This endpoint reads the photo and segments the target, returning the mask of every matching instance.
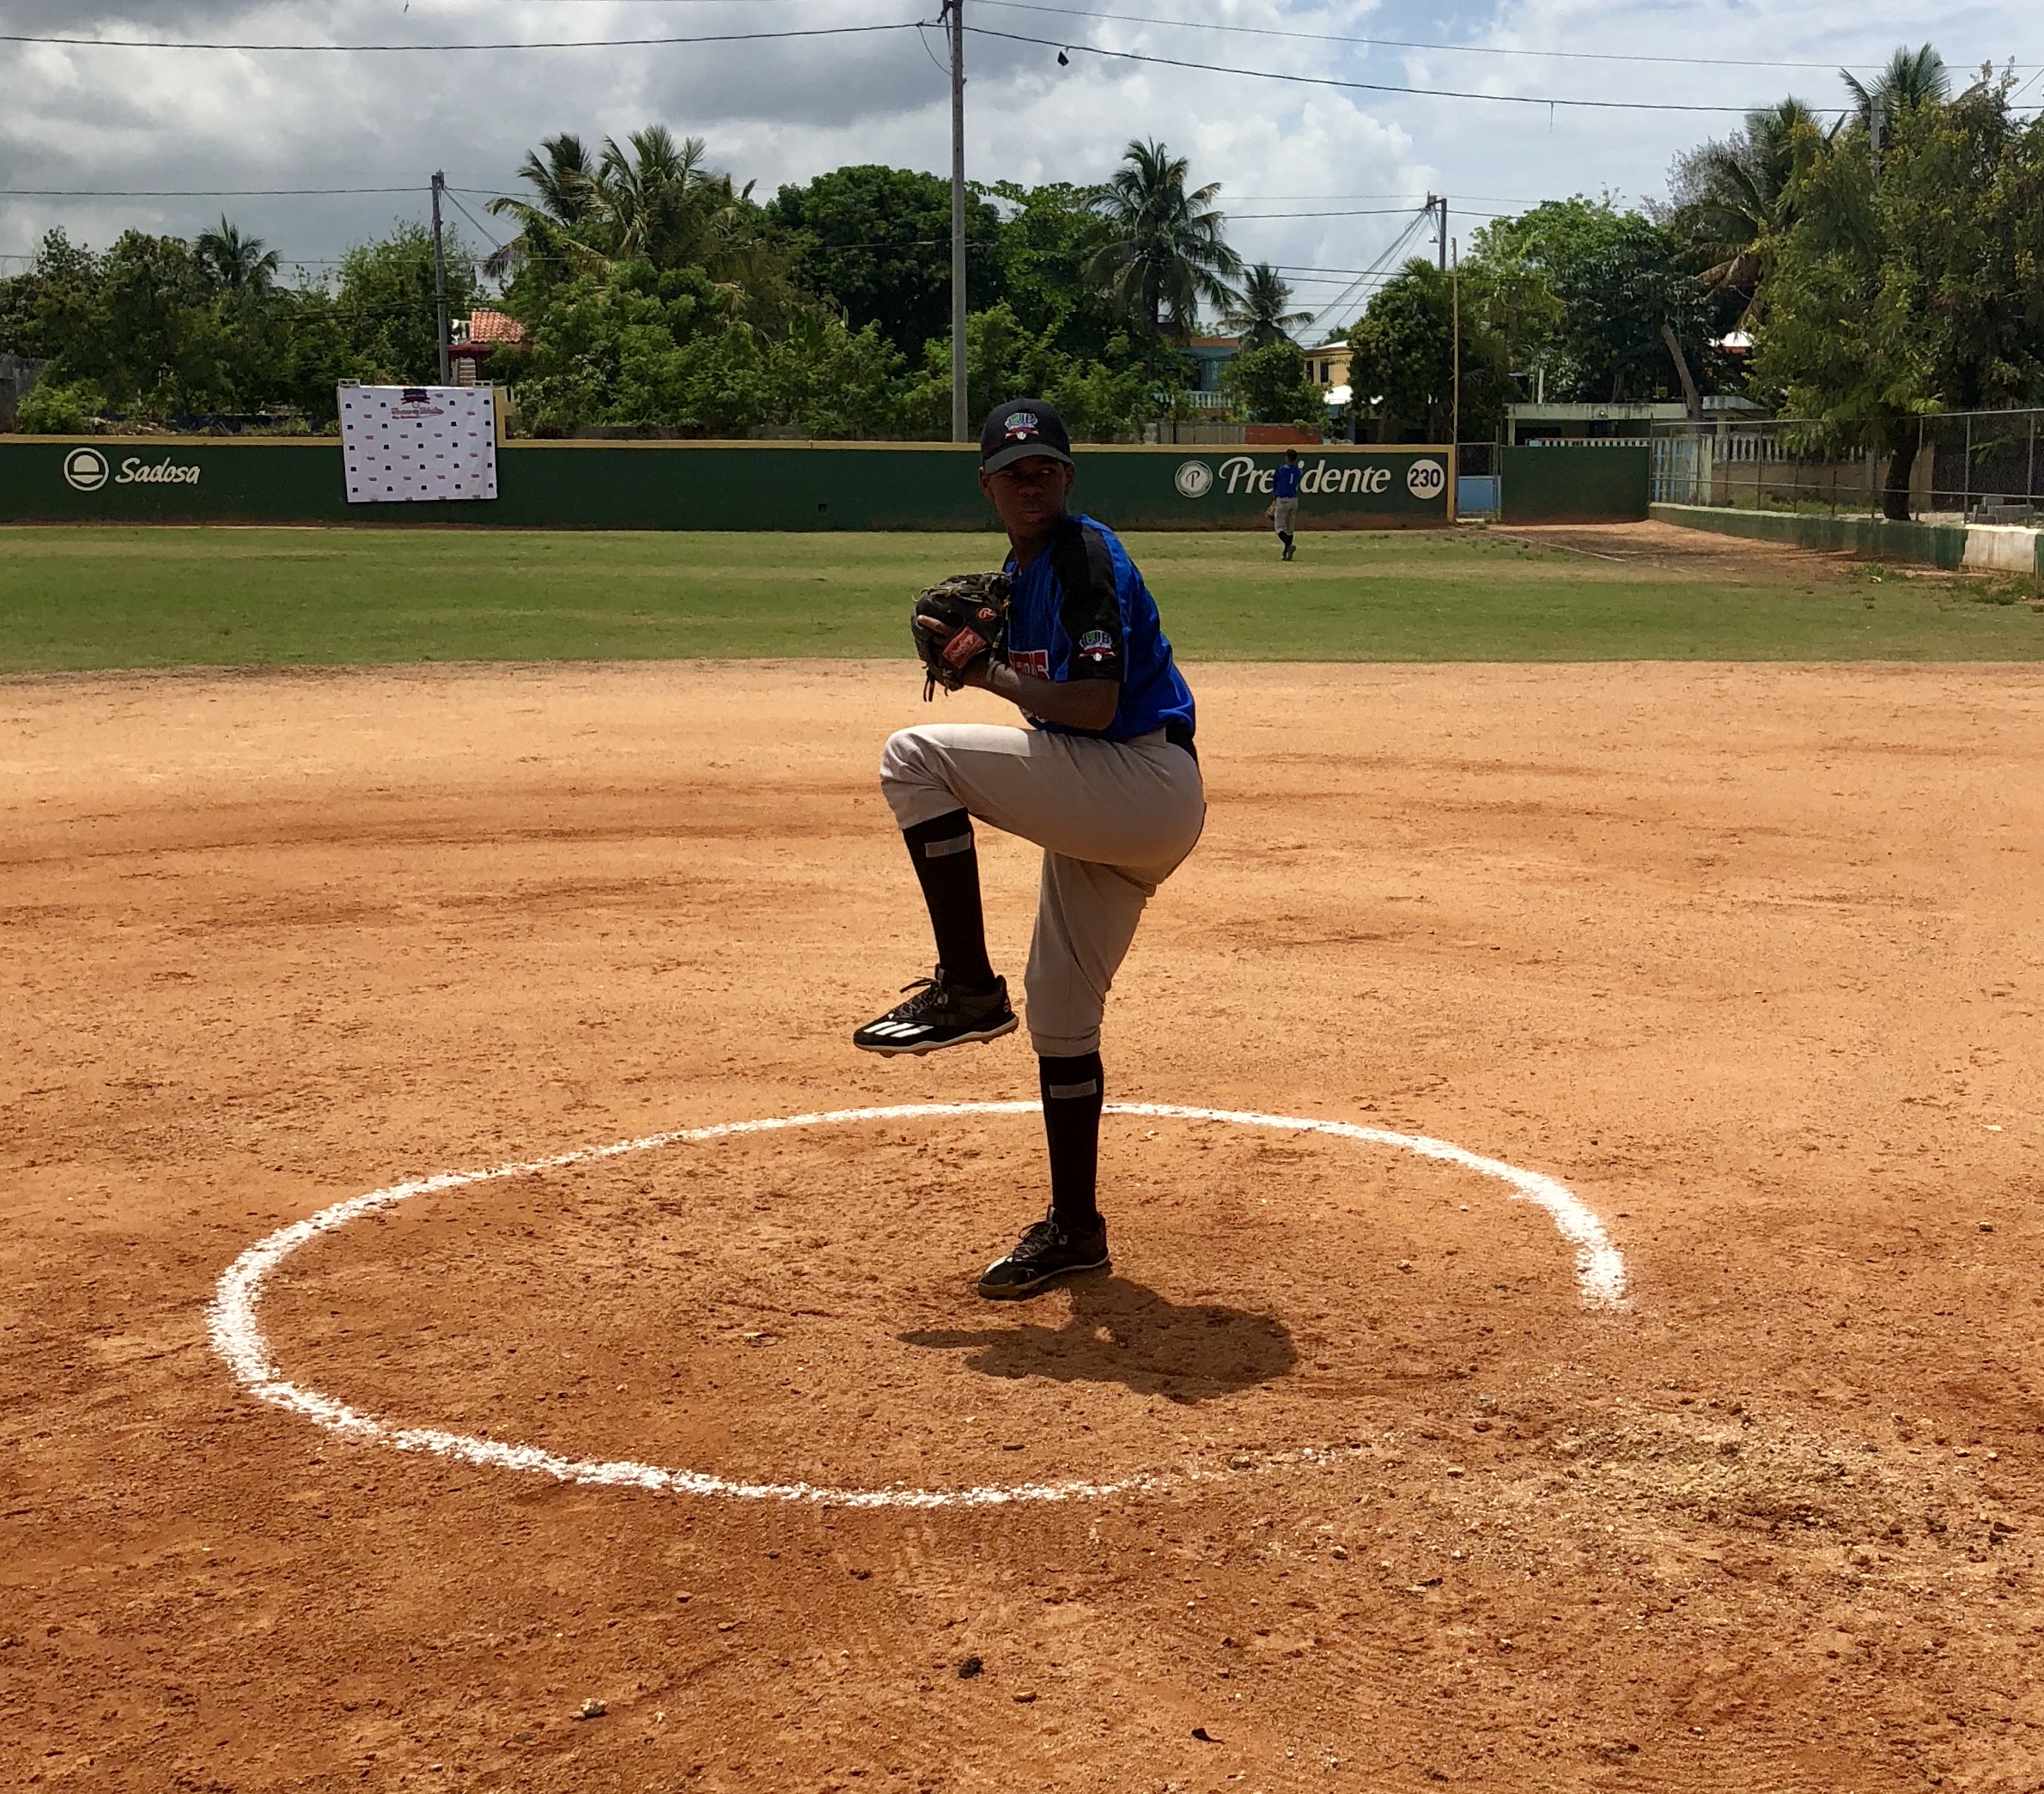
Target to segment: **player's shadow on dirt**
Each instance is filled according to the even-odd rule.
[[[1287,1330],[1274,1317],[1217,1304],[1179,1304],[1128,1279],[1111,1276],[1080,1278],[1066,1287],[1071,1308],[1063,1325],[1055,1328],[1038,1324],[908,1332],[898,1336],[903,1344],[938,1349],[976,1348],[966,1366],[987,1375],[1013,1378],[1040,1377],[1067,1382],[1120,1383],[1134,1392],[1194,1404],[1289,1375],[1298,1357]]]

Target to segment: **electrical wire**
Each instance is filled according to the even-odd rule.
[[[443,186],[441,192],[477,231],[496,249],[501,250],[506,246],[504,242],[480,223],[456,196],[453,190]]]
[[[1320,319],[1339,315],[1354,307],[1365,288],[1384,278],[1384,271],[1412,240],[1431,215],[1431,210],[1418,211],[1376,260],[1320,308]],[[1339,326],[1329,323],[1330,331]]]
[[[1115,60],[1236,76],[1289,84],[1408,96],[1479,100],[1514,105],[1608,111],[1646,112],[1742,116],[1760,108],[1751,106],[1727,106],[1651,100],[1603,100],[1496,94],[1360,81],[1338,77],[1250,69],[1035,37],[967,24],[963,29],[969,34]]]
[[[403,194],[429,192],[429,186],[417,184],[405,186],[304,189],[164,190],[39,190],[0,188],[0,199],[17,198],[176,198],[316,197]]]
[[[0,43],[78,47],[252,52],[370,53],[438,53],[628,47],[832,37],[891,33],[917,29],[920,21],[911,20],[873,24],[693,34],[675,34],[625,38],[508,41],[481,43],[261,43],[186,40],[111,39],[0,33]]]
[[[1408,205],[1389,208],[1299,211],[1292,212],[1262,213],[1228,211],[1224,215],[1228,224],[1266,219],[1277,220],[1310,218],[1402,216],[1412,208]]]
[[[1215,22],[1042,3],[1042,0],[976,0],[974,4],[1113,22],[1152,25],[1309,41],[1442,52],[1633,64],[1837,71],[1840,64],[1834,61],[1816,62],[1670,55],[1526,49],[1506,46],[1411,40]]]

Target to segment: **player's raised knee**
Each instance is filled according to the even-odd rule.
[[[926,782],[928,767],[925,746],[920,729],[908,728],[895,732],[886,739],[880,759],[879,774],[883,786]]]

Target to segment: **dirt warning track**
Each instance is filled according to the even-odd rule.
[[[47,1787],[988,1788],[2030,1788],[2044,1777],[2036,1680],[2040,1310],[2044,700],[2022,670],[1670,667],[1195,669],[1214,818],[1146,922],[1109,1014],[1110,1099],[1103,1167],[1116,1270],[1013,1310],[976,1302],[969,1279],[1043,1203],[1031,1061],[1017,1043],[879,1065],[844,1038],[929,952],[871,771],[885,730],[927,714],[901,667],[725,666],[16,682],[0,687],[4,838],[0,1409],[9,1470],[0,1598],[3,1778]],[[958,1104],[1011,1105],[724,1134],[436,1188],[308,1236],[265,1274],[260,1336],[276,1368],[386,1433],[338,1432],[252,1397],[208,1338],[218,1280],[255,1243],[371,1190],[742,1119]],[[582,1482],[392,1445],[388,1428],[435,1430],[576,1462],[678,1467],[731,1484],[947,1491],[1086,1486],[1085,1500],[862,1505]],[[1372,1144],[1368,1134],[1439,1140],[1551,1180],[1600,1225],[1627,1277],[1622,1304],[1586,1302],[1575,1240],[1480,1169]],[[1028,849],[984,837],[996,961],[1019,966],[1035,882]],[[1165,1112],[1185,1108],[1354,1123],[1358,1138]]]

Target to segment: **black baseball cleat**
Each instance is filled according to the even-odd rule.
[[[855,1031],[852,1042],[856,1048],[885,1055],[922,1055],[958,1044],[996,1039],[1015,1031],[1019,1023],[1008,1000],[1005,980],[997,978],[990,989],[973,989],[951,984],[940,965],[933,978],[916,981],[903,989],[916,993],[905,1001]]]
[[[1055,1278],[1108,1268],[1110,1257],[1104,1222],[1096,1215],[1084,1231],[1070,1231],[1053,1213],[1028,1228],[1012,1253],[989,1267],[976,1283],[977,1294],[990,1300],[1017,1299],[1037,1293]]]

